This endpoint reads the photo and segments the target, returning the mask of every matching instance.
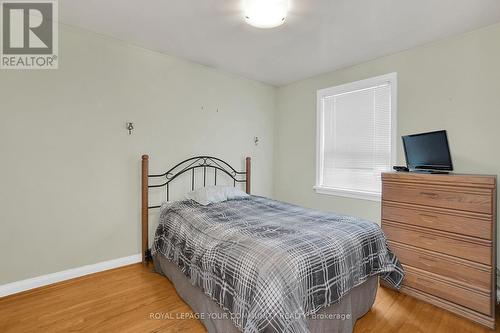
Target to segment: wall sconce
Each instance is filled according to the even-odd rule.
[[[131,122],[127,122],[126,125],[126,129],[129,131],[129,135],[133,134],[132,133],[133,128],[134,130],[134,124]]]
[[[255,136],[257,137],[254,137],[254,143],[256,147],[259,143],[259,137]]]

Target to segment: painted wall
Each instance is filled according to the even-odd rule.
[[[483,29],[371,61],[352,67],[297,82],[278,89],[278,111],[276,117],[274,192],[276,198],[314,208],[353,215],[380,222],[380,203],[318,194],[313,191],[315,181],[316,117],[316,90],[392,72],[398,72],[398,135],[442,129],[448,130],[454,166],[457,172],[493,174],[498,175],[500,171],[500,156],[499,152],[500,132],[498,128],[500,121],[500,23]],[[403,151],[400,142],[397,148],[399,164],[405,164]]]
[[[252,188],[254,193],[268,196],[272,195],[273,139],[276,88],[202,66],[129,45],[103,36],[64,26],[60,30],[60,69],[50,71],[0,71],[0,263],[0,284],[140,253],[140,156],[144,153],[151,154],[151,172],[159,172],[184,158],[197,154],[210,154],[222,157],[237,167],[244,168],[244,156],[252,156],[254,164]],[[125,129],[126,121],[134,121],[136,128],[131,136]],[[253,137],[260,137],[260,145],[254,146]]]

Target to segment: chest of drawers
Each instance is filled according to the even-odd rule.
[[[390,248],[398,257],[403,265],[406,275],[401,292],[405,293],[453,312],[491,328],[495,328],[496,273],[496,178],[491,176],[450,174],[442,175],[407,173],[383,173],[382,178],[382,227],[387,237]]]

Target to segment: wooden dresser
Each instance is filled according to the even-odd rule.
[[[382,173],[382,227],[387,237],[390,247],[404,266],[406,276],[401,292],[405,293],[455,313],[491,328],[495,328],[496,273],[496,176],[489,176],[452,174],[448,175],[394,173]]]

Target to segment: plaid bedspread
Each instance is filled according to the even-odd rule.
[[[377,275],[395,287],[400,288],[404,274],[403,270],[395,255],[387,248],[385,236],[377,224],[353,217],[324,213],[260,197],[253,196],[243,199],[233,200],[207,206],[202,206],[192,201],[182,201],[163,205],[151,253],[164,255],[168,260],[176,264],[190,280],[230,314],[233,322],[242,332],[307,332],[307,316],[315,313],[322,308],[338,302],[353,288],[367,280],[369,276]]]

